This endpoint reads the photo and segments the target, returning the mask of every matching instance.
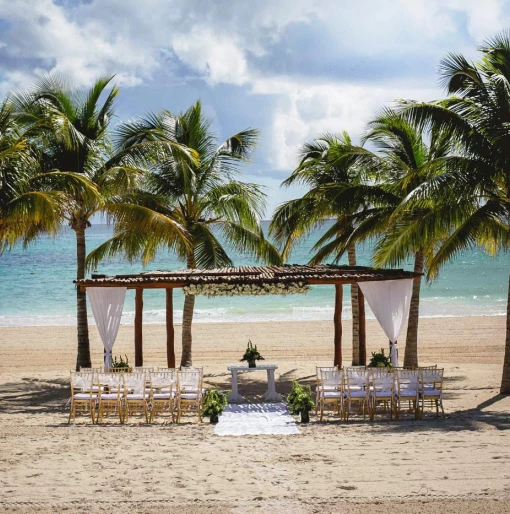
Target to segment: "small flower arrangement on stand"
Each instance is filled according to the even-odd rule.
[[[240,361],[247,361],[250,368],[256,367],[256,360],[265,360],[258,351],[257,346],[252,344],[251,340],[249,340],[244,354]]]

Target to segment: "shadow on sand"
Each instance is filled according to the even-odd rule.
[[[426,412],[424,420],[415,420],[413,415],[405,415],[398,421],[391,421],[388,414],[377,415],[374,422],[364,422],[358,417],[351,418],[349,422],[339,421],[337,416],[327,416],[327,421],[320,423],[312,416],[310,426],[315,425],[319,431],[321,426],[336,424],[340,426],[351,425],[358,423],[369,424],[378,430],[396,433],[412,431],[441,431],[445,432],[486,430],[490,429],[503,430],[510,430],[510,412],[492,409],[506,396],[497,394],[471,409],[449,411],[446,418],[436,418],[434,412]],[[61,414],[67,418],[66,402],[68,402],[70,391],[68,379],[44,379],[24,378],[19,381],[3,384],[0,402],[0,414]],[[262,396],[266,391],[267,384],[263,372],[240,374],[239,391],[252,403],[260,402]],[[295,377],[296,370],[291,370],[280,375],[277,385],[278,392],[284,395],[288,394],[293,380],[297,380],[302,384],[310,385],[313,389],[315,385],[315,375]],[[454,376],[445,379],[444,401],[448,410],[448,402],[461,397],[466,388],[460,388],[455,385],[466,377]],[[210,375],[204,375],[205,386],[213,386],[225,391],[230,389],[230,375],[225,373]]]

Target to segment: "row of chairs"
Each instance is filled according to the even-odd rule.
[[[76,372],[71,372],[71,407],[68,422],[76,420],[76,413],[83,413],[91,416],[92,422],[98,423],[102,421],[105,415],[112,414],[119,417],[120,423],[125,423],[131,415],[140,414],[144,416],[146,423],[152,423],[156,415],[167,412],[172,421],[180,422],[182,413],[193,410],[197,412],[198,420],[201,421],[201,410],[203,394],[203,370],[194,368],[182,370],[170,369],[166,371],[140,372],[104,372],[92,370]]]
[[[342,419],[348,420],[354,406],[358,404],[365,420],[367,413],[373,421],[378,406],[382,405],[385,410],[389,410],[391,419],[399,419],[402,409],[406,404],[414,413],[416,418],[422,418],[426,407],[435,407],[437,416],[440,408],[444,418],[443,397],[442,391],[444,370],[433,366],[414,369],[392,368],[373,368],[351,367],[340,370],[335,367],[317,367],[316,405],[322,422],[325,407],[330,404],[339,414]]]
[[[180,368],[172,368],[156,366],[137,366],[133,367],[116,367],[118,368],[111,367],[107,368],[109,373],[127,372],[146,372],[144,373],[157,372],[173,371],[176,369],[182,369]],[[93,372],[98,373],[103,372],[103,368],[80,367],[80,371],[85,372]],[[200,369],[198,368],[184,368],[187,369]]]

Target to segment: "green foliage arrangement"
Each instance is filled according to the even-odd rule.
[[[392,367],[392,365],[389,357],[385,355],[385,351],[382,347],[379,352],[372,352],[370,361],[367,367],[376,367],[381,368],[388,367]]]
[[[251,340],[249,340],[244,354],[240,361],[247,361],[250,367],[255,367],[255,361],[260,360],[265,360],[258,351],[257,346],[252,344]]]
[[[226,394],[221,392],[216,389],[210,389],[205,392],[203,402],[203,406],[202,411],[204,416],[210,416],[210,422],[214,423],[218,422],[218,416],[223,412],[224,408],[228,405],[227,398]]]
[[[316,406],[312,398],[312,394],[310,386],[303,386],[296,381],[293,381],[291,391],[287,397],[287,402],[291,413],[296,415],[301,414],[301,422],[305,423],[309,422],[309,412]]]
[[[117,359],[116,355],[113,359],[111,367],[117,369],[125,369],[128,373],[132,370],[131,366],[129,364],[127,355],[125,355],[125,361],[120,355]]]

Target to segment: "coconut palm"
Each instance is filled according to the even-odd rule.
[[[230,137],[219,145],[210,128],[210,121],[203,116],[201,103],[197,102],[182,114],[174,115],[165,110],[125,124],[118,129],[119,147],[127,147],[140,142],[173,141],[187,148],[198,159],[194,162],[176,153],[160,154],[145,184],[130,198],[135,208],[118,218],[113,237],[90,253],[88,258],[90,265],[94,266],[105,258],[121,252],[131,260],[139,256],[146,263],[154,257],[157,249],[163,247],[175,252],[186,264],[187,268],[213,268],[233,265],[227,247],[254,255],[269,263],[280,263],[281,259],[276,249],[265,240],[259,221],[264,205],[264,195],[259,185],[237,181],[240,164],[246,161],[256,142],[258,134],[256,130],[245,130]],[[190,366],[192,362],[192,322],[195,300],[195,295],[185,295],[183,313],[181,366]],[[186,240],[167,229],[168,223],[179,224],[187,235]]]
[[[451,207],[446,204],[441,206],[431,203],[406,210],[400,207],[405,198],[428,178],[437,173],[442,164],[442,159],[450,150],[450,139],[443,133],[428,134],[430,145],[425,144],[423,134],[390,109],[384,109],[376,119],[370,123],[364,141],[369,141],[381,152],[372,153],[362,147],[344,146],[336,159],[347,159],[355,164],[355,169],[362,169],[365,176],[372,180],[335,180],[311,190],[304,198],[326,208],[332,207],[342,215],[341,224],[335,224],[319,239],[314,248],[317,252],[310,262],[314,263],[333,258],[337,263],[347,250],[356,244],[369,240],[377,240],[374,252],[374,263],[379,266],[399,264],[410,258],[414,258],[414,272],[422,273],[426,262],[433,257],[437,239],[444,235],[439,229],[440,220]],[[417,342],[419,315],[420,281],[414,281],[404,359],[404,366],[418,366]],[[304,213],[305,219],[312,219],[310,213]]]
[[[337,184],[354,185],[360,186],[363,182],[364,166],[367,157],[371,158],[370,153],[359,147],[354,146],[348,134],[345,132],[338,136],[326,134],[308,143],[304,144],[300,152],[300,162],[289,178],[281,184],[286,187],[295,184],[302,184],[310,188],[303,197],[286,202],[279,206],[275,212],[270,227],[270,232],[281,246],[284,259],[288,258],[293,246],[300,237],[324,225],[326,221],[334,219],[334,222],[314,248],[318,253],[311,259],[311,263],[323,262],[332,252],[324,252],[323,243],[334,237],[348,238],[353,229],[353,214],[358,212],[366,203],[364,198],[358,205],[351,202],[349,206],[328,194],[329,187]],[[351,297],[353,328],[352,341],[353,365],[359,365],[360,340],[359,336],[360,324],[358,298],[358,286],[354,283],[351,287]],[[356,247],[354,242],[346,246],[349,265],[356,265]]]
[[[377,206],[368,213],[365,222],[358,224],[358,230],[351,235],[351,240],[364,239],[368,236],[380,236],[374,251],[374,264],[381,266],[401,264],[410,258],[414,259],[414,273],[423,273],[427,263],[433,259],[438,241],[445,235],[444,231],[443,218],[448,215],[452,220],[451,205],[430,201],[405,210],[400,204],[418,187],[441,172],[444,158],[451,152],[451,139],[447,133],[439,131],[425,133],[412,125],[391,109],[384,109],[377,118],[369,123],[365,141],[369,141],[380,151],[382,188],[395,197],[388,197],[388,202]],[[419,308],[421,280],[414,280],[409,313],[404,360],[404,366],[413,367],[418,366],[418,340]]]
[[[428,181],[408,198],[408,206],[420,205],[431,198],[446,203],[475,205],[475,208],[461,209],[451,228],[449,235],[443,242],[429,265],[429,274],[433,274],[465,248],[478,244],[483,246],[491,253],[508,249],[509,239],[510,193],[510,32],[502,32],[484,43],[480,49],[482,56],[478,62],[470,62],[462,55],[450,54],[440,63],[441,81],[449,96],[445,99],[427,103],[408,102],[403,104],[403,115],[420,126],[447,132],[452,140],[457,142],[456,152],[444,161],[444,173]],[[507,330],[501,388],[501,393],[510,394],[510,288],[507,309]]]
[[[52,192],[44,192],[35,187],[33,182],[37,172],[37,164],[32,155],[28,142],[23,136],[22,131],[13,114],[13,104],[5,100],[0,106],[0,253],[21,239],[27,244],[37,234],[38,230],[53,231],[58,224],[58,197]]]
[[[6,100],[0,105],[0,253],[22,239],[25,246],[32,241],[42,232],[56,233],[59,227],[66,194],[72,191],[79,191],[83,195],[96,195],[96,189],[85,177],[70,173],[63,173],[56,171],[42,172],[37,154],[24,133],[24,129],[15,116],[13,102]]]
[[[24,135],[28,138],[43,173],[59,170],[63,176],[82,177],[95,186],[95,195],[81,189],[64,187],[58,189],[66,194],[61,198],[60,221],[67,222],[76,235],[77,280],[85,277],[86,231],[91,225],[91,217],[98,212],[110,211],[113,216],[122,193],[128,191],[135,185],[142,174],[137,162],[144,154],[145,148],[135,145],[129,150],[116,150],[109,138],[108,128],[114,112],[114,101],[119,91],[115,86],[106,91],[113,77],[99,78],[88,91],[72,89],[65,77],[53,75],[40,78],[31,91],[18,93],[14,97],[17,118],[24,127]],[[90,367],[90,354],[87,315],[86,294],[77,288],[77,327],[78,347],[76,368]],[[59,181],[64,180],[58,173]]]

